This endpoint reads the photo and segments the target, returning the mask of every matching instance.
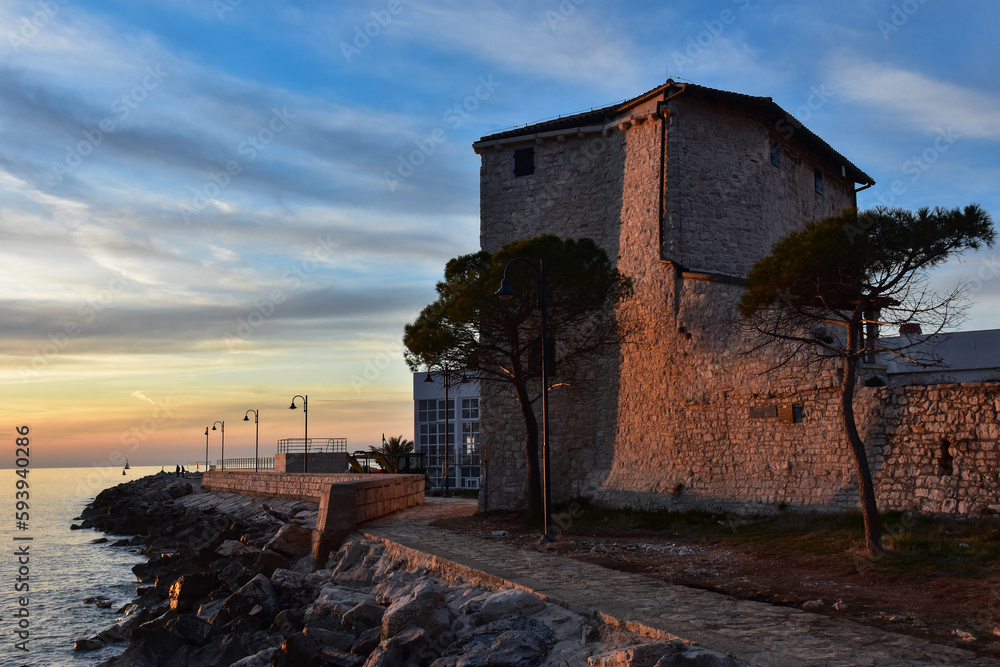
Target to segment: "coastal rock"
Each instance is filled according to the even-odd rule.
[[[193,488],[190,482],[177,482],[167,487],[166,492],[170,498],[176,499],[193,493]]]
[[[414,627],[426,630],[432,637],[439,638],[448,633],[451,623],[451,615],[446,603],[444,588],[433,582],[424,582],[416,586],[410,596],[396,601],[385,611],[382,620],[382,637],[383,641],[393,638],[406,628]]]
[[[293,523],[284,525],[278,532],[265,546],[265,550],[275,551],[286,556],[301,556],[310,553],[312,542],[312,530]]]
[[[235,592],[247,583],[255,576],[255,572],[238,561],[229,559],[222,559],[213,564],[212,570],[223,584],[229,592]]]
[[[220,556],[230,558],[239,558],[242,556],[248,556],[254,559],[260,552],[260,550],[237,540],[224,540],[214,552]]]
[[[355,635],[351,633],[337,631],[318,627],[308,626],[302,632],[306,637],[316,642],[319,646],[326,647],[330,647],[342,651],[350,651],[351,647],[354,643],[356,639]]]
[[[171,584],[169,591],[170,608],[180,611],[188,611],[192,609],[197,601],[205,597],[215,589],[219,582],[216,576],[211,573],[184,574]]]
[[[350,652],[359,656],[368,657],[381,644],[381,627],[376,627],[361,633],[350,648]]]
[[[79,639],[74,641],[74,651],[87,651],[100,649],[104,646],[104,642],[95,638],[86,638],[84,639]]]
[[[205,646],[189,652],[183,663],[184,667],[213,667],[228,666],[246,656],[248,652],[243,640],[238,633],[230,633],[213,641]]]
[[[366,600],[358,604],[344,613],[342,620],[343,625],[350,628],[356,632],[362,632],[371,628],[380,627],[387,608]]]
[[[496,622],[479,627],[465,635],[445,650],[442,659],[435,662],[435,667],[510,667],[539,664],[547,654],[553,638],[551,630],[540,621],[521,617],[509,616]]]
[[[273,657],[280,649],[276,647],[271,647],[254,654],[246,657],[232,664],[230,667],[271,667]]]
[[[322,587],[319,594],[307,610],[305,616],[305,624],[320,627],[327,627],[331,629],[340,629],[342,625],[343,615],[359,604],[366,601],[374,603],[374,597],[369,594],[357,591],[340,586],[329,584]]]
[[[519,589],[510,589],[497,592],[483,601],[479,612],[479,619],[481,623],[486,624],[507,615],[529,616],[543,610],[546,606],[545,602],[535,595],[527,591]]]
[[[411,627],[380,643],[364,664],[367,667],[395,667],[424,664],[440,654],[440,647],[435,644],[427,630],[421,628]]]
[[[222,614],[229,618],[224,619],[225,623],[242,619],[253,619],[255,625],[259,627],[270,626],[278,610],[278,600],[274,589],[269,579],[262,574],[258,574],[248,583],[226,599],[222,604],[219,612],[213,620],[213,625],[219,626],[219,620],[223,620]]]
[[[272,660],[272,665],[279,666],[295,667],[321,664],[322,649],[314,640],[301,633],[286,638]]]
[[[279,612],[275,617],[272,627],[286,637],[302,631],[304,626],[304,621],[305,611],[302,609],[286,609]]]
[[[288,558],[273,550],[262,550],[259,554],[256,560],[253,564],[252,569],[267,577],[271,576],[276,569],[288,569],[291,564]]]
[[[699,647],[692,647],[685,650],[663,656],[659,661],[655,663],[654,667],[750,667],[746,664],[719,652]]]

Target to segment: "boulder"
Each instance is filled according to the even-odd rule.
[[[359,656],[368,657],[380,645],[381,639],[381,627],[376,627],[361,633],[350,648],[350,652]]]
[[[306,587],[306,578],[304,574],[287,569],[279,568],[272,573],[270,579],[276,590],[281,591],[287,590],[296,591]]]
[[[421,665],[428,664],[440,654],[440,650],[435,644],[427,630],[421,628],[411,627],[382,642],[368,658],[364,665],[368,667],[407,667],[411,665]]]
[[[416,586],[410,596],[398,600],[385,610],[382,620],[382,638],[384,642],[407,628],[412,627],[424,629],[433,637],[438,638],[447,633],[451,624],[451,615],[446,603],[444,590],[438,583],[426,582]]]
[[[284,525],[272,539],[265,545],[264,549],[274,551],[289,557],[306,555],[311,551],[312,539],[312,530],[293,523]]]
[[[275,617],[272,628],[280,632],[283,637],[287,637],[303,630],[303,621],[305,613],[303,609],[286,609],[279,612]]]
[[[193,493],[193,486],[188,482],[177,482],[167,487],[166,492],[173,500]]]
[[[242,556],[256,557],[260,550],[255,547],[249,546],[237,540],[224,540],[214,552],[220,556],[227,558],[239,558]]]
[[[217,633],[214,627],[202,618],[191,614],[181,614],[180,616],[167,622],[164,626],[167,630],[181,637],[186,641],[200,647],[208,644]]]
[[[533,593],[519,589],[508,589],[497,592],[483,600],[479,612],[478,619],[480,623],[486,624],[505,616],[511,615],[522,616],[529,616],[545,609],[546,603]]]
[[[345,651],[349,651],[354,643],[356,638],[354,634],[313,626],[306,626],[302,632],[306,637],[313,640],[321,647],[331,647],[338,650]]]
[[[553,637],[551,630],[540,621],[517,616],[506,616],[497,621],[477,628],[470,633],[463,636],[446,650],[442,659],[435,663],[437,667],[509,667],[540,664],[548,653]]]
[[[286,665],[290,667],[305,667],[313,665],[321,665],[323,661],[322,654],[322,648],[312,639],[300,633],[289,636],[283,643],[273,659],[272,664],[277,665]]]
[[[258,574],[248,583],[223,601],[219,614],[225,613],[232,621],[243,618],[252,617],[263,627],[270,626],[278,609],[278,600],[274,589],[269,579],[262,574]],[[212,620],[214,626],[219,627],[217,620]]]
[[[271,667],[273,657],[279,650],[279,648],[271,647],[254,654],[246,657],[232,664],[230,667]]]
[[[169,589],[170,608],[180,611],[188,611],[192,609],[196,602],[209,595],[219,584],[217,577],[211,573],[195,573],[193,574],[185,574],[172,583]]]
[[[383,617],[387,609],[373,602],[365,600],[353,607],[343,614],[342,623],[346,626],[359,633],[372,628],[381,626]]]
[[[364,601],[375,603],[373,596],[346,588],[333,585],[327,585],[322,587],[319,594],[307,610],[305,616],[305,624],[339,630],[342,626],[343,615]]]
[[[104,642],[99,639],[91,637],[91,638],[78,639],[74,641],[74,651],[87,651],[100,649],[104,646]]]
[[[664,655],[653,667],[750,667],[746,664],[717,651],[698,647],[691,647],[680,652]]]
[[[276,569],[287,569],[290,565],[288,558],[273,550],[262,550],[259,554],[251,569],[269,578]]]
[[[227,666],[245,657],[247,652],[239,635],[235,633],[231,633],[224,636],[216,638],[204,647],[191,651],[183,663],[184,667],[214,667]]]

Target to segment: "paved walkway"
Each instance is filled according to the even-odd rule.
[[[971,652],[873,628],[852,621],[836,619],[791,608],[739,599],[716,593],[673,585],[643,575],[620,572],[555,554],[542,548],[526,550],[429,526],[430,522],[439,517],[474,513],[474,500],[429,498],[427,503],[365,524],[359,529],[369,536],[429,555],[434,566],[526,589],[575,612],[592,615],[646,635],[680,639],[727,654],[756,667],[796,667],[803,666],[1000,665],[998,661],[979,657]]]

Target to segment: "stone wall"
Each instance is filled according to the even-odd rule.
[[[354,524],[361,523],[410,506],[424,503],[424,475],[306,474],[286,474],[265,472],[213,471],[203,475],[202,487],[207,490],[262,497],[276,497],[318,502],[330,497],[331,488],[335,488],[337,496],[345,499],[344,506],[354,505],[355,511]]]
[[[804,221],[836,214],[856,203],[852,185],[839,170],[754,115],[681,97],[673,99],[665,122],[654,117],[655,99],[627,112],[642,120],[563,136],[504,139],[504,145],[482,146],[482,246],[492,252],[507,242],[544,233],[593,238],[634,282],[636,297],[622,307],[619,316],[641,325],[640,335],[622,349],[595,362],[582,382],[550,392],[553,499],[558,502],[581,496],[612,506],[692,508],[753,512],[795,507],[837,510],[857,507],[858,497],[850,454],[840,430],[839,369],[829,363],[804,366],[805,356],[784,367],[779,351],[751,352],[752,343],[739,328],[736,307],[743,288],[725,276],[744,275],[777,239]],[[866,436],[882,508],[965,513],[993,507],[989,494],[997,488],[995,384],[966,387],[859,389],[858,416]],[[523,422],[513,399],[500,387],[483,386],[483,509],[524,507],[526,488]],[[534,144],[536,169],[532,176],[513,177],[512,150]],[[664,217],[660,222],[660,139],[666,122]],[[781,167],[770,164],[770,140],[780,141]],[[814,191],[815,169],[824,172],[824,193]]]
[[[871,441],[876,444],[870,457],[876,478],[876,492],[882,509],[914,510],[931,513],[974,515],[1000,512],[1000,382],[890,387],[869,390],[863,418],[870,423]]]
[[[716,271],[733,275],[746,275],[758,259],[768,254],[776,241],[808,220],[821,220],[856,205],[853,184],[841,175],[840,167],[803,148],[794,138],[791,128],[783,123],[784,132],[754,114],[679,96],[671,100],[668,121],[668,155],[664,257],[693,269]],[[779,143],[780,167],[771,164],[770,151],[772,139]],[[818,168],[823,175],[823,194],[816,193],[815,172]]]

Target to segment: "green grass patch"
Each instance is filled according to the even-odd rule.
[[[864,552],[864,522],[860,513],[781,512],[773,515],[749,517],[701,512],[666,512],[632,508],[609,510],[587,509],[574,513],[566,534],[611,539],[652,537],[738,546],[742,545],[777,553],[796,552],[817,555],[847,556]],[[978,577],[1000,572],[1000,517],[961,518],[918,516],[906,513],[890,512],[881,516],[886,554],[869,560],[870,568],[890,574],[953,574]],[[524,527],[531,528],[541,525],[540,517],[531,517]]]

